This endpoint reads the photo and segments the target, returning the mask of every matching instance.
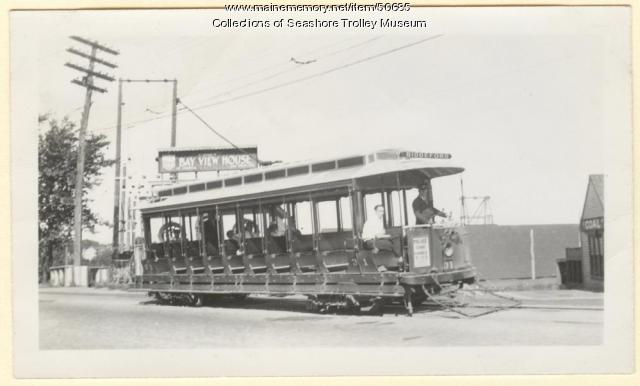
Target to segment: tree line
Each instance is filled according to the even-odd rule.
[[[47,282],[49,278],[49,267],[65,263],[66,255],[71,253],[74,221],[74,191],[77,166],[78,144],[78,132],[77,125],[66,117],[58,121],[46,114],[38,116],[39,132],[38,157],[38,190],[39,282]],[[87,193],[99,184],[103,169],[113,165],[114,161],[105,158],[104,149],[110,144],[105,135],[87,133],[85,151],[85,164],[83,176],[83,197],[82,201],[83,225],[84,230],[94,231],[96,225],[105,224],[91,208]]]

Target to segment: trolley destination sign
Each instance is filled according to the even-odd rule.
[[[200,147],[196,148],[182,148],[160,149],[158,152],[158,169],[160,173],[195,172],[233,170],[253,168],[258,166],[257,155],[257,147],[230,148],[210,147]]]

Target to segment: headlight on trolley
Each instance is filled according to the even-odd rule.
[[[443,251],[444,255],[449,258],[453,256],[454,252],[454,250],[453,246],[449,243],[448,242]]]

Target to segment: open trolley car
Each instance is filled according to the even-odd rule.
[[[414,305],[439,292],[444,286],[475,282],[476,274],[464,242],[464,227],[431,224],[415,225],[410,197],[416,195],[416,187],[421,185],[431,189],[431,179],[462,173],[463,168],[451,165],[451,155],[440,153],[424,153],[396,150],[383,150],[374,153],[329,160],[274,165],[208,181],[175,186],[159,191],[157,200],[141,208],[145,235],[144,274],[136,278],[134,289],[148,292],[160,298],[184,297],[197,305],[208,297],[225,294],[241,297],[250,294],[286,295],[299,294],[308,296],[310,310],[321,310],[336,304],[354,308],[371,307],[395,300],[402,301],[410,315]],[[368,248],[362,237],[363,226],[368,216],[374,216],[373,208],[381,205],[386,209],[383,219],[387,234],[395,241],[389,250]]]

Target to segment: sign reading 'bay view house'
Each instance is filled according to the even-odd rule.
[[[196,172],[245,169],[258,167],[257,147],[229,148],[205,147],[199,147],[197,148],[180,148],[162,149],[158,151],[158,160],[159,173]]]

